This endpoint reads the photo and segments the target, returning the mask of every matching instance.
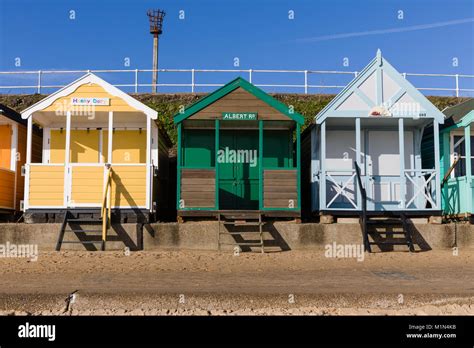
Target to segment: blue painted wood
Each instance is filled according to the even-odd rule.
[[[473,210],[474,189],[472,185],[473,180],[472,176],[471,157],[471,123],[464,128],[466,160],[466,178],[468,189],[470,188],[471,194],[471,199],[468,199],[466,203],[468,211],[472,212]]]
[[[435,163],[436,177],[435,184],[436,182],[435,189],[435,196],[437,207],[435,208],[440,209],[441,209],[441,183],[440,176],[441,178],[440,165],[440,160],[439,162],[440,155],[440,151],[439,146],[440,148],[439,139],[439,124],[436,118],[433,122],[434,143],[435,155]]]
[[[320,209],[325,209],[326,207],[326,151],[326,124],[324,121],[321,125],[321,147],[320,151],[321,171],[321,177],[319,185],[320,193]]]
[[[355,126],[356,140],[355,139],[356,145],[356,161],[360,168],[361,168],[361,125],[360,118],[356,118],[355,122]],[[356,184],[355,189],[357,193],[356,197],[357,201],[357,207],[359,210],[362,209],[362,196],[359,188]]]
[[[404,137],[404,118],[399,118],[398,122],[399,144],[400,166],[400,208],[405,210],[406,204],[406,189],[405,166],[405,160]]]

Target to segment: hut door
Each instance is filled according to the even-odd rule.
[[[247,131],[224,130],[220,134],[220,151],[221,155],[219,161],[219,208],[226,210],[249,210],[258,209],[258,182],[259,178],[258,155],[258,131],[245,130]]]
[[[367,169],[369,182],[367,191],[368,197],[368,209],[377,211],[384,210],[397,210],[400,206],[400,161],[398,131],[368,131],[368,137],[366,153],[367,159]],[[405,168],[408,169],[412,167],[413,151],[413,132],[405,132]]]

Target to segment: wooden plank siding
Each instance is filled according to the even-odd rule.
[[[222,112],[258,112],[258,120],[276,120],[289,121],[288,117],[261,100],[240,87],[223,97],[190,117],[188,118],[193,120],[218,119],[222,119]]]
[[[42,165],[40,166],[30,166],[29,201],[29,206],[35,207],[33,206],[43,207],[47,206],[52,207],[59,206],[63,206],[64,202],[64,166],[54,166]]]
[[[14,201],[14,196],[15,174],[13,171],[6,169],[0,168],[0,208],[6,208],[13,209]]]
[[[111,196],[112,206],[119,207],[146,207],[146,196],[147,192],[146,181],[146,166],[143,165],[139,166],[128,166],[114,165],[112,168],[112,187],[111,185],[112,198]]]
[[[289,208],[292,200],[293,203],[292,207],[297,207],[298,203],[297,200],[298,196],[297,189],[297,169],[290,169],[288,170],[264,170],[263,194],[264,198],[264,208]]]
[[[71,205],[80,204],[100,204],[102,203],[104,187],[104,166],[73,166],[71,176],[72,174],[71,183],[72,181],[71,194]]]
[[[184,207],[188,208],[191,207],[202,207],[213,208],[215,205],[215,182],[216,178],[214,169],[181,169],[181,186],[180,199],[184,201]]]

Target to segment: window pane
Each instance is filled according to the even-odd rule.
[[[466,174],[466,160],[464,159],[460,159],[456,165],[455,170],[454,168],[455,176],[458,177],[465,176]]]
[[[463,139],[461,142],[457,147],[456,144],[464,137],[460,136],[454,136],[454,152],[457,153],[458,156],[465,156],[465,142]]]

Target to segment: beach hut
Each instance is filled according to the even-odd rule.
[[[26,156],[26,122],[22,119],[20,114],[5,105],[0,104],[0,213],[3,218],[10,219],[22,210],[24,187],[24,177],[22,173],[22,168],[25,162]],[[38,129],[34,128],[32,134],[32,141],[36,146],[41,143],[41,134]],[[41,153],[35,150],[32,156],[38,160],[41,158]]]
[[[474,127],[472,126],[474,119],[474,99],[469,100],[444,110],[445,120],[444,124],[440,129],[440,165],[442,177],[442,206],[444,214],[451,218],[471,219],[473,222],[474,210],[474,180],[473,176],[474,162]],[[424,138],[424,150],[427,154],[423,158],[427,166],[433,166],[434,157],[428,155],[433,147],[433,140],[432,131],[429,131]]]
[[[245,80],[239,77],[176,114],[174,118],[178,133],[177,152],[177,209],[179,217],[213,217],[244,221],[254,219],[259,221],[263,217],[300,217],[300,128],[303,123],[303,117],[294,111],[292,107],[286,106]]]
[[[441,215],[440,169],[438,160],[429,167],[422,167],[421,142],[424,130],[428,126],[433,125],[435,142],[432,156],[439,160],[438,128],[444,121],[443,114],[433,105],[415,88],[384,58],[379,50],[373,60],[315,117],[315,123],[304,135],[302,152],[304,161],[311,163],[309,169],[309,182],[306,190],[311,196],[311,212],[322,215],[322,221],[332,221],[335,216],[349,215],[360,216],[366,248],[370,250],[368,235],[370,226],[378,223],[375,216],[387,216],[391,219],[383,223],[400,224],[408,246],[410,237],[406,230],[407,216],[424,216]]]
[[[103,248],[105,244],[107,227],[112,219],[122,222],[147,223],[162,209],[166,209],[166,186],[161,183],[167,180],[169,140],[157,124],[157,112],[90,72],[23,111],[22,118],[27,121],[28,132],[25,171],[25,214],[27,222],[42,222],[46,219],[62,222],[57,248],[61,247],[61,241],[66,231],[75,231],[71,224],[88,223],[101,225]],[[34,143],[32,135],[35,126],[42,128],[43,138],[42,144]],[[43,155],[37,159],[32,155],[39,150]]]

